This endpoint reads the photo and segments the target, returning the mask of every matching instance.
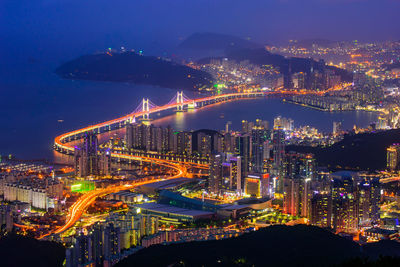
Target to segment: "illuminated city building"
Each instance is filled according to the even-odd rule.
[[[79,147],[75,147],[75,155],[74,159],[75,167],[75,174],[80,177],[95,176],[109,176],[111,173],[111,156],[109,150],[103,151],[99,151],[98,144],[98,140],[96,134],[92,132],[85,133],[84,141],[83,145]]]
[[[209,173],[209,181],[208,179],[209,187],[208,185],[209,192],[219,195],[223,187],[223,183],[222,170],[223,167],[222,164],[224,161],[224,155],[222,154],[215,154],[215,153],[210,156]]]
[[[342,123],[340,122],[333,122],[333,130],[332,132],[334,136],[339,135],[342,131]]]
[[[253,197],[265,197],[269,195],[269,186],[270,186],[269,182],[270,182],[268,173],[264,175],[256,174],[249,174],[245,179],[245,184],[244,186],[245,194],[250,196]]]
[[[381,195],[380,190],[381,192],[380,182],[378,177],[373,177],[368,176],[364,177],[361,176],[362,179],[358,186],[358,195],[357,195],[359,214],[359,221],[360,225],[371,225],[371,223],[376,222],[379,218],[379,204],[381,200]]]
[[[400,144],[394,144],[387,148],[387,166],[388,170],[393,171],[397,170],[399,169],[400,155]]]
[[[187,155],[191,155],[192,151],[192,132],[181,131],[179,132],[174,132],[173,137],[173,152],[178,154]]]
[[[224,161],[222,164],[223,187],[228,190],[233,191],[240,193],[242,193],[242,180],[241,171],[242,165],[240,156],[228,156],[228,158],[225,163]]]
[[[312,196],[311,185],[311,179],[307,178],[299,177],[294,178],[284,178],[284,196],[283,213],[290,214],[294,216],[298,216],[306,218],[309,218],[311,211],[311,200]]]
[[[317,193],[312,197],[311,202],[311,211],[310,220],[309,220],[312,225],[318,226],[324,228],[330,228],[331,226],[332,210],[332,201],[331,197],[330,192],[320,192],[322,193]]]
[[[35,178],[26,178],[10,183],[6,183],[4,186],[4,200],[9,201],[19,201],[29,203],[32,207],[42,209],[54,208],[55,202],[62,199],[63,195],[63,184],[58,180],[50,178],[41,179]]]
[[[293,131],[294,127],[294,122],[292,119],[279,116],[275,118],[274,119],[274,130],[277,129],[281,129],[285,131]]]
[[[356,232],[359,226],[358,199],[357,186],[357,182],[359,178],[357,173],[346,171],[339,172],[333,173],[331,175],[333,181],[332,182],[332,227],[335,231],[340,232],[345,232],[349,233]]]
[[[251,136],[247,134],[243,134],[245,135],[239,135],[235,138],[236,148],[235,154],[239,155],[241,157],[242,165],[241,172],[242,170],[242,177],[246,177],[248,173],[250,164],[251,156]]]
[[[272,141],[273,145],[273,162],[274,174],[279,177],[278,178],[276,193],[283,193],[283,183],[282,168],[284,159],[285,151],[285,134],[282,128],[278,128],[273,130],[273,137]]]
[[[251,135],[252,149],[251,154],[251,171],[257,173],[262,173],[264,164],[265,157],[264,149],[266,145],[265,144],[270,137],[270,132],[268,131],[263,128],[257,129],[259,128],[256,128],[252,130]]]

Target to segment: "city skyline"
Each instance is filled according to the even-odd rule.
[[[397,23],[400,0],[253,0],[145,1],[43,0],[18,2],[7,0],[0,4],[0,26],[2,57],[0,70],[0,266],[55,266],[78,267],[102,266],[400,266],[400,32]]]

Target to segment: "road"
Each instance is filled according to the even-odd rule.
[[[64,225],[50,232],[39,237],[40,240],[52,234],[59,234],[67,230],[75,225],[82,215],[95,201],[98,198],[106,195],[124,190],[128,190],[141,185],[148,184],[161,181],[174,179],[182,177],[186,174],[186,168],[181,165],[162,160],[154,160],[154,163],[163,166],[173,169],[177,173],[172,176],[166,178],[154,179],[142,181],[142,180],[128,184],[122,185],[110,186],[106,188],[102,189],[97,189],[93,191],[87,193],[81,196],[70,208],[67,217],[67,219]]]

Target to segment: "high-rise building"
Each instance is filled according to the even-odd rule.
[[[270,185],[269,174],[250,174],[245,178],[244,191],[246,195],[250,195],[252,197],[265,197],[270,196]]]
[[[264,152],[265,144],[270,137],[269,132],[263,128],[256,128],[252,130],[251,135],[252,148],[251,155],[251,171],[257,173],[262,173],[264,164],[265,154]]]
[[[283,193],[283,176],[282,178],[283,163],[285,152],[285,136],[284,131],[280,128],[274,129],[272,142],[273,144],[273,165],[274,173],[277,177],[278,176],[276,192],[279,193]]]
[[[242,183],[241,168],[241,157],[239,156],[235,156],[231,155],[225,162],[222,163],[222,171],[223,181],[222,183],[224,188],[231,191],[235,191],[239,193],[242,193],[242,189],[243,187]]]
[[[311,185],[311,179],[302,177],[298,177],[294,178],[284,178],[284,203],[283,207],[284,213],[290,214],[294,216],[300,216],[305,218],[309,218],[311,211],[311,200],[312,196]]]
[[[181,131],[179,132],[174,132],[173,137],[173,149],[174,153],[180,154],[183,155],[191,155],[192,151],[192,132]]]
[[[88,235],[85,235],[81,233],[75,239],[75,243],[73,247],[66,250],[66,266],[68,267],[83,266],[93,266],[94,264],[93,251],[93,246],[96,244],[93,244],[92,236]]]
[[[292,119],[279,116],[274,119],[274,129],[281,129],[285,131],[293,131],[294,127],[294,122]]]
[[[322,192],[320,193],[316,193],[311,200],[311,211],[310,224],[318,226],[324,228],[330,228],[331,226],[332,210],[332,201],[331,196],[329,192]]]
[[[357,183],[359,178],[357,173],[344,171],[331,174],[332,182],[332,227],[335,231],[351,233],[357,231],[359,226],[358,201],[358,191]]]
[[[381,196],[380,193],[380,183],[378,177],[364,176],[366,177],[361,177],[362,179],[358,186],[358,192],[357,196],[359,217],[359,221],[360,225],[366,225],[368,226],[375,222],[379,219],[379,205]]]
[[[75,155],[74,159],[75,165],[75,171],[76,175],[81,177],[94,176],[98,176],[102,175],[106,176],[111,174],[111,156],[108,150],[103,151],[99,151],[98,146],[98,140],[96,134],[92,132],[85,133],[84,141],[83,145],[79,147],[75,147]]]
[[[341,125],[342,127],[342,123],[340,122],[333,122],[333,132],[332,132],[334,136],[338,135],[342,132]]]
[[[224,160],[224,155],[220,153],[216,154],[214,153],[210,155],[209,174],[209,182],[208,180],[209,187],[208,185],[209,192],[216,194],[220,194],[220,191],[223,189],[222,164]]]
[[[240,155],[242,163],[242,170],[241,168],[242,173],[242,177],[246,177],[248,173],[250,164],[251,154],[251,139],[250,135],[246,134],[237,136],[236,137],[235,141],[236,145],[236,149],[235,154],[236,154]]]
[[[400,144],[394,144],[387,148],[387,169],[391,171],[394,171],[399,169],[400,155]]]

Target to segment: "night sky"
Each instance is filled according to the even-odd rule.
[[[142,46],[150,50],[164,49],[175,46],[183,38],[195,32],[212,32],[232,34],[242,37],[249,37],[260,43],[277,43],[292,39],[323,38],[337,40],[400,40],[399,18],[400,0],[196,0],[33,0],[2,0],[0,6],[0,30],[3,48],[18,47],[37,49],[45,49],[61,47],[64,52],[75,56],[79,53],[124,45],[131,48]]]

